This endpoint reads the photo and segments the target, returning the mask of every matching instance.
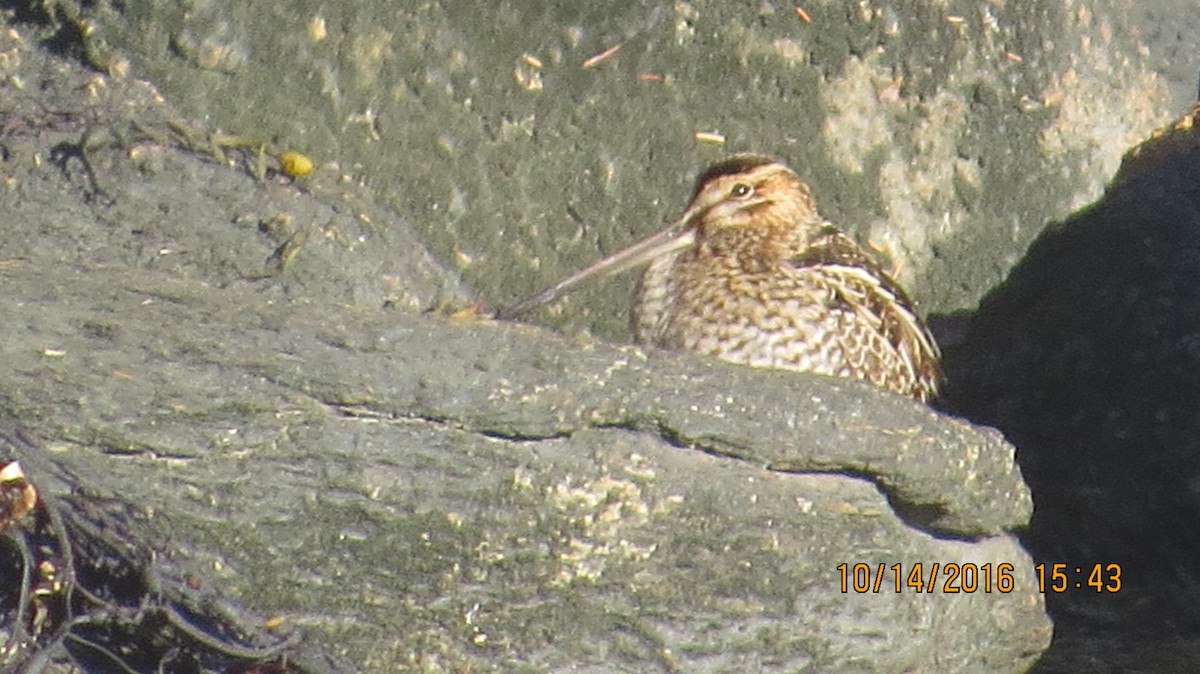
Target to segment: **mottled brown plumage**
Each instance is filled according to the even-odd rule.
[[[632,306],[631,323],[637,341],[718,357],[731,362],[860,379],[925,402],[935,394],[940,375],[938,347],[906,295],[869,254],[818,214],[810,190],[793,171],[771,157],[740,153],[712,166],[699,176],[688,207],[673,225],[649,238],[600,261],[505,313],[511,316],[552,300],[586,280],[648,263]]]

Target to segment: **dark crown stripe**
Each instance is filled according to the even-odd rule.
[[[743,173],[749,170],[772,164],[776,164],[780,161],[772,156],[753,154],[736,154],[709,167],[697,178],[693,192],[693,200],[705,185],[718,178]]]

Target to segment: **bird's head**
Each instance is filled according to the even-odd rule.
[[[820,225],[810,190],[791,169],[774,157],[747,153],[734,155],[707,168],[697,179],[690,202],[678,219],[663,230],[599,261],[502,313],[501,317],[511,317],[552,301],[586,282],[620,273],[662,257],[692,249],[707,254],[731,252],[743,259],[770,260],[773,250],[808,242],[810,225]]]
[[[691,200],[674,227],[680,230],[691,230],[697,242],[720,246],[723,241],[736,245],[740,242],[775,237],[791,239],[803,234],[805,225],[820,223],[811,191],[795,172],[774,157],[752,154],[737,154],[710,167],[697,178]]]

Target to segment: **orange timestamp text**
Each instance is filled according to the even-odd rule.
[[[985,592],[1011,593],[1015,588],[1014,565],[1010,563],[991,564],[955,563],[915,563],[906,565],[899,563],[891,564],[843,563],[837,566],[840,576],[841,593],[916,592],[951,594]]]
[[[1062,593],[1072,589],[1091,589],[1098,593],[1115,593],[1120,591],[1122,586],[1121,576],[1122,570],[1120,563],[1096,563],[1089,565],[1071,565],[1063,563],[1039,563],[1034,567],[1038,577],[1039,590],[1044,593]]]
[[[836,567],[840,576],[841,593],[858,593],[903,592],[951,594],[985,592],[1011,593],[1015,588],[1015,566],[1010,563],[918,563],[900,564],[841,563]],[[1099,593],[1116,593],[1122,589],[1122,565],[1114,563],[1100,563],[1078,566],[1061,563],[1040,563],[1034,566],[1040,593],[1062,593],[1071,590],[1093,590]]]

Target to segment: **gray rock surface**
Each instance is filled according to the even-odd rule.
[[[710,363],[679,354],[649,353],[458,314],[417,315],[412,308],[465,302],[456,285],[391,221],[383,228],[357,193],[270,176],[261,182],[194,149],[171,129],[178,116],[145,83],[107,80],[38,52],[17,31],[4,35],[4,52],[21,55],[9,78],[3,211],[9,226],[0,248],[4,420],[39,438],[49,451],[19,456],[34,481],[55,461],[84,477],[88,490],[129,500],[145,509],[147,538],[252,610],[277,617],[359,671],[679,671],[910,670],[935,661],[953,672],[1019,668],[1045,648],[1050,632],[1027,556],[1011,533],[1030,517],[1029,495],[1000,434],[965,424],[863,384]],[[842,592],[840,565],[865,564],[881,588]],[[918,593],[906,577],[919,562],[925,584],[940,565],[935,591]],[[949,563],[977,565],[981,577],[946,578]]]
[[[1030,501],[1007,446],[994,432],[980,431],[863,385],[784,375],[598,345],[587,347],[514,326],[273,300],[258,281],[225,285],[94,259],[70,265],[32,254],[6,271],[1,323],[22,328],[5,341],[5,408],[24,424],[33,419],[55,458],[88,477],[88,486],[153,506],[182,553],[213,569],[235,598],[304,627],[315,640],[368,672],[445,667],[682,671],[844,669],[863,663],[899,672],[935,658],[960,672],[1036,654],[1048,635],[1029,562],[1008,531],[1026,521]],[[918,561],[1010,565],[1014,592],[921,595],[908,589],[842,594],[838,564],[910,565]],[[21,222],[34,226],[37,213],[16,209]],[[979,633],[1003,635],[981,643]]]
[[[1195,4],[1189,0],[1155,0],[1151,2],[1130,3],[1129,8],[1138,38],[1145,44],[1148,52],[1147,65],[1162,76],[1170,92],[1172,113],[1183,114],[1197,98],[1200,75],[1200,15],[1195,12]]]
[[[1027,557],[1007,531],[1028,518],[1029,497],[1002,439],[863,385],[765,372],[595,344],[586,347],[524,327],[274,299],[273,279],[220,285],[158,269],[116,264],[99,251],[95,258],[69,263],[29,252],[7,269],[0,324],[21,327],[4,342],[5,410],[40,434],[54,458],[86,476],[89,487],[151,506],[174,542],[171,553],[190,557],[241,602],[304,628],[311,638],[365,672],[472,667],[478,670],[705,671],[877,668],[902,672],[935,658],[957,671],[1029,658],[1049,636]],[[1014,591],[924,595],[910,590],[842,594],[837,565],[917,563],[1011,564]],[[14,213],[37,239],[40,206],[17,198]],[[170,180],[154,189],[131,173],[112,184],[136,183],[170,204]],[[225,171],[168,150],[172,175],[187,165]],[[69,188],[51,165],[40,176]],[[114,186],[109,194],[120,203],[126,188]]]

